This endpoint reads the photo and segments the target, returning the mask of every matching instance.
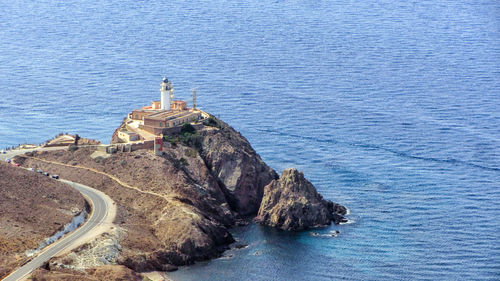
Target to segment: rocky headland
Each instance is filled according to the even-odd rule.
[[[164,154],[158,157],[146,149],[108,154],[96,153],[96,148],[84,147],[62,150],[37,152],[18,157],[16,161],[26,167],[40,168],[57,173],[63,178],[99,189],[108,195],[116,202],[118,210],[115,222],[115,231],[107,233],[92,243],[86,244],[69,254],[52,259],[45,268],[36,272],[39,279],[68,275],[72,271],[89,274],[97,274],[95,269],[107,266],[106,270],[130,274],[119,270],[125,268],[137,272],[174,270],[178,266],[217,257],[235,241],[228,230],[236,224],[249,223],[256,215],[260,223],[287,230],[300,230],[342,221],[345,208],[321,197],[298,170],[285,170],[280,178],[274,170],[266,165],[244,137],[221,120],[211,117],[195,130],[189,128],[176,135],[166,137],[164,141]],[[79,261],[100,255],[96,262],[83,264]],[[111,143],[119,143],[115,132]]]

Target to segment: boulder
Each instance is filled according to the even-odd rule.
[[[264,189],[263,198],[256,219],[256,221],[262,224],[286,230],[302,230],[313,227],[317,227],[329,225],[332,221],[337,224],[346,220],[342,217],[346,212],[346,208],[330,201],[326,200],[318,193],[313,185],[304,177],[303,173],[294,168],[284,170],[280,179],[271,181]]]

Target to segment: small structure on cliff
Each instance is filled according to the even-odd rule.
[[[208,114],[196,108],[196,92],[193,93],[193,108],[189,108],[186,101],[180,100],[174,100],[174,88],[171,82],[165,76],[160,84],[160,101],[153,101],[151,106],[145,106],[139,109],[133,110],[127,117],[124,127],[120,129],[118,136],[122,141],[127,142],[150,140],[154,140],[157,136],[174,134],[179,132],[183,124],[188,123],[195,125],[201,120],[209,117]]]

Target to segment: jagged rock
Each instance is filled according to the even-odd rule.
[[[301,230],[313,227],[329,225],[331,222],[338,223],[342,221],[346,211],[345,207],[326,200],[318,193],[313,185],[304,177],[303,173],[293,169],[287,169],[283,171],[280,180],[274,180],[265,187],[264,194],[256,219],[259,223],[286,230]]]
[[[83,147],[75,151],[62,150],[57,152],[52,151],[36,152],[36,158],[67,164],[55,165],[32,158],[24,158],[26,166],[34,166],[57,173],[63,178],[89,185],[106,193],[116,202],[118,210],[115,223],[126,232],[119,240],[120,249],[118,258],[114,256],[109,261],[126,267],[136,272],[175,270],[176,266],[186,265],[219,256],[235,241],[227,228],[236,225],[246,225],[249,219],[259,211],[259,218],[262,223],[286,229],[302,229],[340,221],[345,210],[342,206],[324,200],[302,174],[294,170],[286,170],[280,179],[275,171],[266,165],[244,137],[224,122],[212,117],[207,123],[190,136],[174,134],[164,145],[164,154],[158,157],[146,149],[127,152],[120,151],[97,162],[91,156],[96,148]],[[106,175],[117,177],[128,186],[112,180]],[[124,123],[114,132],[112,142],[118,142],[117,132]],[[244,244],[235,244],[237,249]],[[70,167],[78,163],[78,168]],[[81,169],[86,167],[92,170]]]
[[[243,216],[251,215],[255,215],[258,211],[262,196],[264,187],[273,180],[278,178],[277,174],[273,169],[266,165],[252,147],[246,138],[236,131],[230,126],[218,119],[211,119],[216,121],[217,126],[206,126],[198,132],[203,137],[202,156],[207,166],[216,178],[226,196],[228,202],[234,211]]]

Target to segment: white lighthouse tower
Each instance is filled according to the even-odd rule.
[[[174,97],[173,93],[174,91],[173,87],[170,81],[165,77],[163,77],[163,79],[160,85],[161,85],[160,91],[161,93],[161,103],[160,108],[163,110],[169,110],[171,106],[171,103]]]

